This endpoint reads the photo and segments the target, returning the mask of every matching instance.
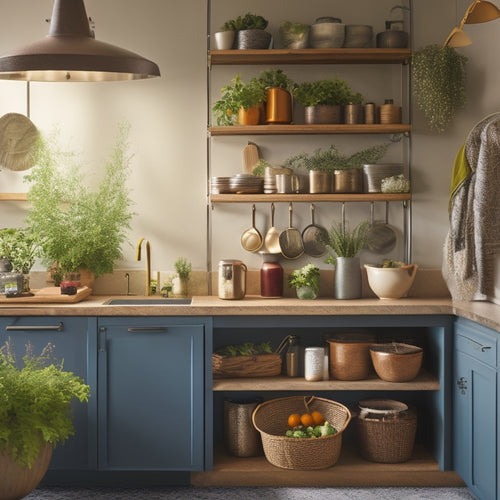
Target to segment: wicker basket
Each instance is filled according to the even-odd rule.
[[[408,411],[389,416],[384,418],[380,416],[372,418],[368,418],[359,416],[355,419],[359,448],[362,457],[369,461],[385,463],[398,463],[406,461],[411,458],[413,451],[417,427],[417,414],[415,409],[410,408]]]
[[[281,374],[281,368],[282,362],[280,354],[268,354],[245,356],[224,357],[217,354],[212,354],[212,362],[213,376],[217,378],[232,377],[255,377],[276,376]]]
[[[253,425],[260,432],[265,456],[271,464],[284,469],[311,470],[328,468],[336,463],[340,454],[342,442],[342,434],[351,419],[351,413],[346,407],[339,403],[324,398],[314,397],[293,396],[266,401],[257,406],[252,416]],[[284,435],[288,428],[287,421],[289,415],[293,413],[300,413],[316,411],[320,412],[329,423],[338,430],[335,435],[317,438],[289,438]]]

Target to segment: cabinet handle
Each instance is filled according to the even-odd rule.
[[[6,331],[64,331],[64,325],[62,321],[57,325],[35,325],[31,326],[31,325],[22,326],[14,325],[6,326]]]
[[[484,352],[492,348],[491,346],[486,346],[482,344],[471,339],[468,339],[469,344],[472,345],[473,348],[482,352]]]
[[[165,332],[168,330],[167,327],[129,327],[128,330],[130,332]]]

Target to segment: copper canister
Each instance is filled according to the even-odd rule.
[[[266,123],[287,124],[292,121],[292,100],[291,95],[287,90],[280,88],[271,88],[267,90],[266,111]]]

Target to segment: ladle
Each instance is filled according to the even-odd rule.
[[[279,237],[280,235],[278,229],[274,225],[274,218],[275,208],[274,203],[271,203],[271,226],[268,230],[265,236],[265,240],[264,240],[266,248],[269,253],[281,253],[281,249],[279,241]]]
[[[263,243],[263,239],[261,234],[255,226],[255,203],[252,206],[252,226],[243,233],[241,237],[241,244],[244,249],[251,252],[257,252],[262,247]]]

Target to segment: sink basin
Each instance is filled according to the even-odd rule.
[[[187,298],[122,298],[118,299],[111,299],[105,302],[104,301],[104,305],[167,305],[190,305],[193,299]]]

